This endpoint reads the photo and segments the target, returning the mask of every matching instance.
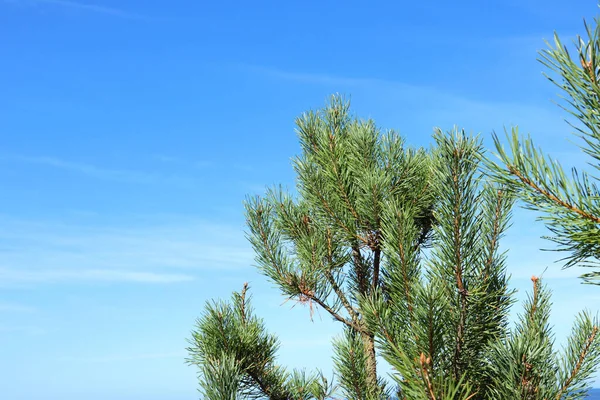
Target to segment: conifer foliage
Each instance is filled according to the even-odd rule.
[[[542,212],[541,218],[552,233],[550,239],[557,243],[559,250],[567,252],[565,267],[577,265],[593,268],[592,272],[584,273],[582,277],[586,283],[600,284],[600,192],[597,186],[598,178],[573,168],[570,175],[565,171],[559,162],[545,155],[537,148],[529,137],[521,138],[516,127],[509,136],[508,151],[504,148],[498,137],[494,137],[501,164],[489,163],[490,169],[497,180],[511,186],[526,203],[528,208]],[[576,120],[571,125],[583,142],[581,148],[589,158],[589,163],[596,171],[600,168],[600,26],[596,18],[594,27],[586,25],[586,37],[577,37],[574,56],[570,54],[566,45],[562,43],[558,35],[554,35],[554,44],[548,44],[549,48],[541,53],[541,61],[550,71],[549,79],[564,92],[565,108]]]
[[[384,218],[383,245],[386,261],[386,284],[376,295],[364,299],[365,315],[380,341],[383,356],[400,374],[395,377],[404,395],[409,399],[458,398],[463,394],[467,397],[475,393],[482,395],[487,392],[487,377],[485,373],[488,346],[504,335],[511,294],[507,286],[504,255],[499,251],[499,242],[507,226],[512,200],[502,189],[483,183],[478,168],[482,150],[479,140],[466,136],[464,132],[456,130],[446,134],[438,130],[434,136],[437,146],[433,156],[432,169],[436,178],[432,187],[437,199],[433,211],[436,222],[433,231],[433,242],[427,259],[419,247],[419,234],[415,228],[412,207],[398,207],[389,210]]]
[[[510,330],[507,317],[512,302],[500,240],[508,227],[513,197],[506,187],[487,182],[480,169],[484,156],[481,141],[457,129],[447,133],[437,130],[434,135],[435,146],[430,150],[408,148],[395,132],[381,133],[373,122],[351,117],[348,103],[337,96],[324,109],[303,114],[297,121],[302,153],[293,163],[298,176],[297,194],[274,188],[263,198],[250,198],[246,205],[249,239],[256,253],[258,268],[288,298],[313,308],[319,307],[340,323],[340,335],[333,341],[338,393],[343,398],[361,400],[398,398],[414,400],[521,399],[583,399],[600,357],[600,338],[596,320],[584,312],[579,315],[565,350],[555,351],[548,321],[551,297],[538,278],[534,278],[532,293],[516,326]],[[290,373],[275,363],[276,339],[249,310],[245,289],[228,303],[209,303],[192,336],[189,361],[200,368],[200,384],[209,399],[255,398],[286,399],[321,399],[331,395],[331,386],[318,374]],[[376,354],[380,354],[394,369],[391,386],[377,371]]]
[[[329,106],[316,112],[307,112],[295,121],[303,154],[293,161],[297,177],[298,196],[294,196],[279,189],[270,190],[265,198],[251,198],[247,203],[249,238],[257,255],[256,259],[262,272],[279,287],[284,295],[312,307],[320,307],[345,326],[346,334],[337,341],[337,366],[352,365],[355,374],[351,380],[342,379],[341,383],[347,393],[355,392],[373,399],[383,394],[383,387],[377,375],[374,333],[365,322],[360,300],[380,290],[387,271],[385,258],[383,230],[387,211],[392,207],[401,208],[410,207],[419,246],[427,241],[432,221],[432,200],[430,158],[425,151],[406,148],[401,137],[392,131],[382,135],[373,121],[362,121],[350,115],[348,101],[334,96]]]
[[[242,292],[233,294],[230,302],[219,301],[207,303],[204,314],[197,322],[197,330],[193,332],[188,350],[190,355],[188,362],[199,367],[199,376],[201,388],[206,400],[235,400],[241,398],[266,398],[274,400],[324,400],[330,396],[332,387],[320,373],[308,374],[304,371],[287,371],[276,363],[276,353],[279,345],[276,337],[266,331],[263,321],[254,315],[248,295],[248,285],[244,284]]]

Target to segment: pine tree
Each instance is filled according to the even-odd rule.
[[[520,138],[517,128],[513,128],[509,140],[509,151],[505,150],[498,137],[494,135],[495,144],[502,165],[489,163],[490,169],[497,180],[509,185],[525,201],[528,208],[542,212],[541,218],[552,233],[550,239],[558,244],[558,250],[567,252],[565,268],[578,264],[585,267],[597,268],[600,255],[600,193],[597,186],[597,178],[584,172],[579,172],[573,167],[570,178],[559,162],[543,154],[528,137]],[[596,18],[595,27],[585,26],[587,38],[578,36],[575,45],[575,53],[573,57],[556,33],[554,37],[554,45],[548,44],[549,48],[541,53],[541,62],[554,74],[549,79],[565,93],[566,104],[562,107],[577,119],[571,125],[583,140],[582,151],[590,157],[590,164],[596,171],[600,168],[600,27]],[[581,275],[586,283],[600,284],[600,269]]]
[[[425,151],[406,148],[401,137],[392,131],[382,135],[373,121],[362,121],[349,115],[349,103],[340,97],[333,97],[329,106],[316,112],[307,112],[295,121],[303,155],[293,160],[297,176],[297,196],[292,195],[280,189],[271,189],[265,198],[249,198],[246,204],[249,238],[257,255],[256,260],[261,271],[278,286],[285,296],[313,307],[320,307],[345,326],[346,334],[338,341],[338,365],[351,364],[355,374],[350,381],[341,380],[347,392],[360,393],[361,398],[376,398],[383,394],[383,386],[377,375],[375,341],[374,334],[365,323],[359,299],[368,296],[381,287],[385,275],[382,232],[386,209],[391,205],[412,207],[419,243],[426,243],[432,222],[431,215],[432,202],[430,157]],[[349,374],[341,373],[343,377],[351,378]]]
[[[337,382],[344,398],[360,400],[388,399],[395,393],[377,373],[376,356],[378,352],[393,368],[398,397],[411,400],[524,399],[584,399],[589,381],[600,360],[600,339],[596,320],[585,313],[580,314],[563,352],[554,351],[552,333],[548,324],[551,297],[538,278],[534,278],[533,292],[522,316],[512,330],[508,323],[508,313],[513,301],[506,274],[505,257],[499,243],[509,225],[514,196],[507,187],[488,182],[480,169],[485,158],[481,141],[457,129],[445,134],[438,129],[434,135],[435,147],[428,151],[411,149],[393,132],[382,135],[372,121],[362,121],[350,116],[347,102],[336,96],[324,110],[307,113],[296,121],[303,153],[293,162],[298,176],[298,194],[289,194],[280,189],[269,191],[265,198],[252,198],[247,201],[248,236],[256,252],[258,266],[286,297],[326,311],[344,328],[333,344]],[[200,382],[208,398],[266,397],[270,399],[321,399],[328,395],[330,386],[316,375],[289,373],[275,363],[276,340],[249,310],[244,290],[228,303],[209,303],[193,334],[190,361],[200,368]]]

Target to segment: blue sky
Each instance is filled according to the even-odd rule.
[[[381,127],[398,129],[412,145],[429,145],[434,125],[449,130],[454,124],[482,134],[489,147],[491,132],[515,124],[566,165],[583,163],[562,111],[552,103],[558,91],[542,77],[536,53],[556,29],[566,39],[582,31],[582,17],[590,19],[599,12],[595,1],[517,0],[442,2],[265,2],[221,2],[114,0],[0,0],[0,301],[0,396],[5,399],[167,399],[197,399],[195,371],[184,364],[186,339],[207,298],[226,297],[250,280],[256,309],[282,341],[281,362],[294,367],[319,367],[330,373],[330,339],[339,329],[322,311],[310,324],[308,310],[283,304],[283,297],[253,269],[253,254],[244,237],[243,198],[248,194],[258,194],[271,184],[295,184],[289,159],[299,151],[292,122],[304,110],[322,106],[331,92],[350,94],[356,114],[374,118]],[[554,317],[558,343],[567,334],[575,312],[585,307],[599,311],[600,289],[579,284],[578,270],[560,271],[557,254],[538,251],[549,244],[538,239],[545,231],[532,214],[516,209],[514,224],[504,243],[509,250],[509,269],[521,299],[530,277],[549,267],[545,279],[554,292]]]

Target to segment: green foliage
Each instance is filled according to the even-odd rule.
[[[379,378],[377,386],[370,385],[367,374],[368,368],[368,353],[364,348],[365,344],[362,337],[357,333],[351,329],[346,327],[343,332],[342,336],[337,338],[333,341],[334,353],[334,365],[338,374],[339,384],[345,399],[350,400],[373,399],[384,399],[389,398],[389,394],[385,389],[385,382]]]
[[[354,350],[365,353],[354,360],[344,357],[343,345],[339,341],[338,368],[345,362],[352,363],[359,359],[364,361],[365,376],[360,386],[375,396],[383,390],[377,378],[374,338],[365,323],[359,299],[372,294],[383,285],[382,277],[386,272],[383,263],[383,231],[386,217],[392,207],[411,207],[416,239],[420,244],[427,242],[432,223],[431,157],[423,150],[406,148],[402,139],[393,131],[382,134],[372,120],[365,121],[352,117],[349,112],[349,104],[340,97],[333,97],[330,104],[322,110],[307,112],[295,121],[303,153],[293,161],[297,176],[297,196],[293,196],[280,189],[271,189],[264,198],[249,198],[246,204],[249,238],[256,253],[256,260],[261,271],[278,286],[285,296],[313,307],[318,305],[352,332],[353,339],[363,344]]]
[[[199,366],[200,375],[199,379],[203,394],[210,400],[231,400],[243,398],[268,398],[274,400],[323,400],[328,398],[333,388],[320,373],[308,374],[304,371],[287,372],[284,368],[275,364],[275,357],[279,345],[275,336],[267,332],[261,319],[254,316],[247,297],[247,284],[241,293],[234,293],[230,302],[220,301],[206,304],[204,315],[197,322],[196,330],[192,332],[190,343],[188,363]]]
[[[566,173],[560,164],[537,149],[529,137],[519,138],[518,130],[514,128],[511,135],[507,135],[509,140],[509,150],[505,150],[498,137],[494,136],[495,144],[501,164],[488,163],[492,174],[496,180],[508,185],[526,202],[528,208],[543,212],[541,218],[552,233],[551,239],[558,244],[559,250],[567,252],[565,268],[578,264],[585,267],[597,268],[600,254],[600,196],[596,178],[573,168],[571,174]],[[572,56],[555,33],[553,45],[548,44],[549,48],[541,53],[541,61],[553,74],[547,77],[564,92],[565,108],[577,121],[571,125],[583,140],[582,151],[592,158],[590,164],[596,170],[600,169],[600,86],[598,80],[600,72],[600,27],[595,19],[595,27],[585,26],[587,38],[578,36],[575,45],[576,55]],[[582,275],[586,283],[600,284],[600,271],[596,270]]]
[[[242,377],[242,373],[238,364],[232,355],[223,352],[219,356],[213,357],[208,357],[200,364],[201,370],[200,385],[207,400],[237,400]]]
[[[411,399],[442,399],[471,398],[477,393],[483,399],[488,392],[489,379],[485,373],[488,346],[500,337],[506,329],[508,313],[511,302],[505,272],[505,256],[499,250],[499,241],[508,226],[512,197],[500,188],[483,183],[478,168],[482,154],[481,141],[468,137],[463,131],[455,130],[447,134],[437,131],[434,136],[437,145],[431,165],[435,178],[432,188],[438,198],[432,210],[435,222],[429,257],[425,258],[419,244],[419,233],[415,226],[414,208],[396,205],[387,213],[382,236],[386,262],[384,285],[380,292],[364,298],[362,307],[371,328],[376,331],[383,357],[399,372],[395,379],[405,397]]]
[[[489,351],[489,363],[487,370],[492,383],[490,397],[496,399],[525,399],[529,400],[556,399],[582,399],[586,397],[590,384],[590,378],[600,359],[597,321],[593,321],[587,313],[580,313],[565,347],[561,353],[553,352],[553,338],[548,322],[550,311],[550,294],[543,286],[538,278],[533,277],[533,292],[525,305],[525,311],[521,316],[515,329],[492,345]]]
[[[391,376],[400,399],[432,400],[581,399],[600,360],[600,339],[596,322],[582,313],[563,352],[554,351],[552,334],[549,327],[550,295],[537,278],[521,319],[512,331],[508,325],[508,314],[513,301],[506,274],[506,257],[499,244],[510,223],[511,208],[515,200],[513,182],[491,183],[481,172],[484,154],[480,140],[458,129],[445,133],[437,129],[434,135],[435,147],[429,151],[407,148],[396,133],[381,134],[372,121],[362,121],[350,116],[347,102],[336,96],[325,109],[304,114],[297,122],[302,154],[293,163],[298,175],[297,196],[276,188],[269,191],[264,198],[249,198],[246,207],[249,235],[260,271],[279,287],[284,296],[312,307],[321,307],[343,326],[343,333],[334,342],[334,363],[342,396],[355,400],[390,399],[391,389],[377,373],[377,352],[395,369]],[[290,373],[275,363],[277,340],[248,309],[245,289],[228,303],[209,303],[193,335],[190,361],[201,368],[201,384],[207,398],[324,399],[331,395],[331,386],[319,374]]]

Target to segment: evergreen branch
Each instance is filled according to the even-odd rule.
[[[329,203],[320,191],[316,190],[315,193],[318,198],[330,217],[334,219],[342,229],[352,237],[357,239],[363,242],[363,243],[367,243],[367,239],[356,232],[350,229],[336,213],[334,212]]]
[[[434,336],[434,332],[433,319],[434,317],[433,312],[433,308],[429,306],[428,311],[428,323],[427,328],[428,344],[428,348],[429,356],[431,360],[431,365],[432,373],[434,372],[435,362]]]
[[[585,359],[591,347],[598,332],[598,327],[594,326],[591,333],[586,340],[584,347],[581,352],[577,363],[572,370],[570,375],[562,386],[559,392],[556,397],[556,400],[560,400],[562,396],[571,384],[575,378],[578,374]]]
[[[359,316],[356,310],[353,308],[345,294],[338,284],[333,275],[330,269],[326,269],[324,272],[325,277],[330,284],[338,298],[353,320],[357,320]],[[333,264],[332,253],[333,255],[333,248],[331,231],[328,227],[326,233],[327,242],[328,256],[328,260],[331,265]]]
[[[529,138],[520,139],[516,127],[509,138],[512,155],[508,154],[500,143],[498,137],[494,135],[495,146],[502,165],[498,165],[489,161],[487,165],[494,179],[506,185],[518,194],[520,198],[526,202],[526,208],[543,212],[539,219],[545,221],[547,227],[555,236],[548,238],[561,245],[557,250],[570,252],[566,259],[565,267],[571,267],[582,261],[589,261],[589,265],[594,265],[600,254],[600,243],[598,239],[600,220],[600,210],[598,201],[600,192],[587,173],[580,175],[573,168],[572,179],[568,179],[564,171],[559,163],[542,155]]]
[[[428,367],[431,362],[431,359],[425,357],[424,353],[421,353],[419,357],[420,367],[420,371],[423,378],[426,384],[426,387],[428,392],[428,396],[430,400],[436,400],[435,393],[431,381],[429,377]]]
[[[320,299],[316,297],[313,293],[307,292],[302,293],[302,294],[319,305],[332,316],[332,317],[359,332],[363,332],[364,328],[356,322],[349,320],[340,315],[324,302]]]
[[[454,231],[453,239],[455,263],[455,273],[456,283],[460,298],[460,307],[458,323],[456,334],[456,344],[453,363],[454,372],[456,379],[459,375],[459,362],[461,355],[465,325],[467,308],[466,300],[467,292],[464,287],[462,272],[463,274],[462,256],[461,252],[462,248],[461,221],[462,214],[460,208],[462,203],[461,192],[459,182],[459,176],[458,165],[454,165],[452,171],[452,175],[454,199],[453,227]],[[460,155],[459,150],[455,148],[453,154],[453,162],[458,164]]]
[[[246,311],[246,294],[249,286],[247,282],[245,282],[242,289],[240,296],[240,304],[239,308],[240,308],[241,321],[242,325],[246,325],[247,318]]]
[[[401,210],[395,206],[385,218],[383,227],[385,236],[384,249],[391,265],[388,269],[386,276],[393,277],[392,281],[387,284],[394,286],[396,281],[399,285],[404,298],[395,300],[407,308],[408,313],[407,316],[411,326],[413,325],[414,304],[411,292],[415,280],[418,280],[420,273],[417,256],[418,252],[419,233],[414,218],[415,211],[412,207]],[[391,286],[387,291],[392,290]]]
[[[372,289],[375,290],[379,285],[380,266],[381,258],[381,249],[378,244],[375,250],[374,251],[373,266],[374,272],[373,270],[372,285]]]
[[[507,163],[508,170],[511,174],[515,175],[519,180],[532,189],[549,200],[557,205],[562,207],[576,214],[597,224],[600,224],[600,217],[595,216],[585,211],[566,201],[559,198],[555,195],[551,193],[547,190],[539,186],[534,182],[528,178],[513,166]]]
[[[356,282],[357,280],[358,292],[362,295],[366,295],[368,292],[368,284],[367,280],[366,271],[363,258],[360,252],[359,244],[355,242],[352,245],[352,253]]]
[[[284,398],[280,398],[276,397],[276,394],[274,397],[274,393],[271,393],[271,389],[263,380],[262,376],[261,376],[256,372],[258,371],[250,370],[247,372],[249,376],[257,385],[262,393],[266,395],[271,400],[287,400]]]
[[[415,249],[417,249],[427,241],[432,225],[433,220],[432,222],[433,216],[424,215],[423,220],[425,221],[421,227],[421,233],[418,240],[415,244]],[[421,191],[412,201],[412,205],[415,206],[417,205],[417,200],[425,196],[425,194],[430,188],[430,183],[426,182]]]
[[[512,157],[508,156],[494,134],[495,147],[503,165],[489,164],[495,179],[511,184],[516,189],[529,208],[544,213],[540,218],[555,236],[548,238],[559,244],[558,251],[569,251],[564,267],[571,267],[583,261],[589,262],[586,266],[596,266],[600,253],[598,234],[600,222],[600,210],[598,202],[600,191],[587,174],[578,175],[577,169],[572,168],[572,178],[568,179],[559,163],[546,158],[534,147],[530,139],[519,140],[515,127],[510,143]],[[547,42],[548,48],[540,52],[539,60],[552,74],[543,73],[549,81],[561,89],[564,103],[558,105],[575,118],[575,122],[566,121],[574,130],[574,134],[584,140],[580,149],[594,160],[588,164],[600,171],[600,19],[595,18],[593,28],[583,21],[587,38],[577,35],[573,57],[555,32],[553,44]],[[593,283],[600,275],[594,273],[581,276],[585,283]]]
[[[484,279],[487,281],[491,267],[494,260],[494,255],[497,248],[501,232],[500,231],[500,225],[502,218],[502,205],[504,194],[503,190],[497,190],[497,198],[493,221],[492,234],[488,245],[489,253],[488,258],[486,262],[485,273]]]
[[[360,217],[354,207],[350,201],[348,194],[341,178],[339,169],[338,160],[334,153],[335,147],[335,136],[332,134],[329,135],[330,145],[330,149],[332,156],[332,166],[334,175],[336,179],[341,196],[349,210],[358,223],[360,221]]]
[[[204,395],[207,400],[238,400],[238,389],[241,383],[242,377],[242,373],[234,357],[222,352],[218,357],[209,357],[204,364],[200,366],[201,372],[200,382],[201,388],[200,390]]]
[[[367,361],[368,357],[363,347],[363,343],[360,339],[359,334],[348,329],[344,329],[343,337],[339,337],[334,340],[334,363],[340,379],[340,385],[343,389],[344,395],[349,400],[357,400],[376,399],[372,396],[374,387],[370,385],[367,369]]]
[[[540,287],[539,278],[535,276],[531,276],[531,280],[533,284],[533,296],[531,304],[530,315],[530,320],[532,324],[535,322],[535,314],[537,310],[539,299],[538,294],[539,296],[539,289]]]
[[[410,285],[405,257],[404,247],[401,241],[399,243],[399,249],[402,262],[401,267],[402,265],[402,270],[404,285],[404,293],[406,298],[406,302],[408,313],[409,320],[412,326],[413,305],[412,298],[410,291],[411,286]]]
[[[397,343],[388,329],[388,324],[393,321],[388,315],[384,320],[384,316],[380,314],[379,308],[382,304],[381,302],[372,300],[370,306],[365,309],[367,318],[372,325],[378,327],[378,332],[384,339],[382,343],[383,347],[389,349],[397,357],[393,358],[387,358],[385,359],[397,361],[399,359],[403,359],[407,356],[405,353]],[[382,311],[390,311],[386,308],[383,308]]]
[[[338,298],[344,307],[348,312],[353,320],[357,320],[359,316],[356,310],[352,307],[344,293],[339,286],[332,275],[331,271],[327,270],[324,273],[327,280],[331,285]]]
[[[453,239],[455,262],[455,273],[456,283],[459,293],[463,294],[465,290],[463,285],[462,268],[463,270],[461,251],[461,218],[460,207],[461,201],[460,194],[460,190],[458,186],[458,176],[454,175],[453,180],[455,185],[454,189],[455,193],[455,197],[453,225],[454,232]]]
[[[265,230],[263,219],[263,215],[265,212],[261,204],[255,213],[256,217],[256,226],[258,229],[259,235],[262,242],[263,248],[271,267],[274,268],[278,275],[283,278],[287,275],[287,274],[279,264],[278,264],[276,255],[270,244],[269,240],[269,236]]]

